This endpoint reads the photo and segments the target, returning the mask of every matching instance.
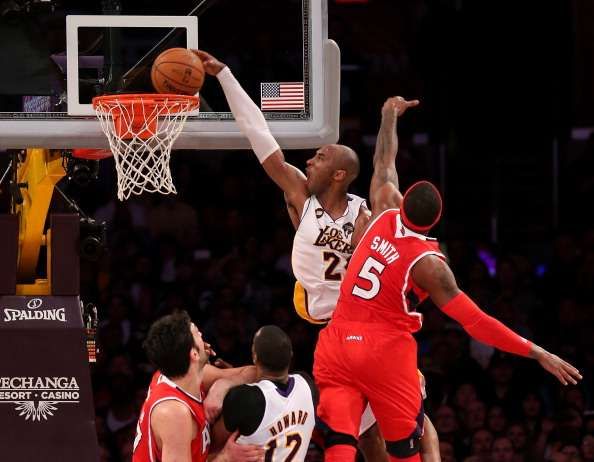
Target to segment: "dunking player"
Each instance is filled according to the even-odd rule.
[[[133,462],[206,462],[209,451],[210,435],[203,404],[204,386],[229,373],[207,365],[208,355],[200,332],[190,319],[186,312],[166,316],[155,322],[151,327],[144,345],[148,358],[158,369],[152,382],[138,422],[136,437],[134,443]],[[229,437],[223,450],[212,460],[221,462],[234,461],[250,462],[263,461],[264,451],[261,447],[253,445],[240,445],[235,441],[239,434],[235,433]],[[248,375],[244,381],[254,379]]]
[[[253,444],[266,447],[265,461],[271,460],[301,462],[305,459],[315,422],[315,407],[317,403],[317,391],[311,377],[304,373],[289,374],[289,368],[292,357],[292,348],[291,341],[285,332],[276,326],[264,326],[255,334],[252,345],[252,355],[256,370],[255,384],[241,385],[231,389],[225,398],[223,406],[223,418],[221,422],[225,428],[227,434],[238,430],[241,435],[237,442],[241,444]]]
[[[363,199],[346,191],[359,172],[359,161],[355,152],[346,146],[338,145],[327,145],[318,149],[314,157],[307,161],[306,175],[292,165],[286,162],[282,151],[270,132],[262,113],[245,92],[227,67],[211,55],[203,51],[195,50],[196,54],[202,59],[206,72],[218,78],[237,123],[244,134],[249,140],[258,159],[269,176],[284,192],[288,212],[296,231],[293,248],[292,261],[293,270],[297,280],[294,299],[296,310],[300,316],[310,322],[319,324],[327,322],[334,309],[347,263],[369,217],[369,212]],[[361,420],[360,435],[360,447],[367,461],[387,460],[387,455],[371,410],[367,407]],[[429,455],[431,450],[436,454],[438,450],[436,433],[428,431],[423,443]],[[414,106],[419,102],[405,102],[403,109]],[[335,444],[330,439],[326,444]]]
[[[398,97],[387,100],[382,110],[382,122],[374,159],[375,169],[370,195],[373,214],[372,219],[353,254],[342,285],[337,306],[331,322],[321,331],[315,353],[314,374],[320,393],[319,415],[344,443],[326,449],[326,462],[346,462],[355,460],[355,449],[361,413],[366,403],[370,403],[384,437],[391,461],[420,461],[418,450],[423,412],[417,374],[417,348],[412,333],[420,329],[423,317],[414,310],[414,301],[429,296],[442,311],[459,322],[468,333],[478,340],[507,352],[535,359],[564,384],[574,383],[582,377],[573,366],[514,333],[498,321],[482,312],[472,300],[458,288],[455,279],[435,241],[426,235],[439,220],[442,208],[441,198],[436,188],[430,182],[419,182],[410,187],[402,198],[398,188],[395,166],[396,144],[395,126],[403,100]]]

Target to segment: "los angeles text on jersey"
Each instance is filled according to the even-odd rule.
[[[370,248],[374,251],[381,255],[385,260],[387,264],[390,264],[397,260],[400,256],[395,246],[389,241],[378,236],[374,236],[371,243]]]
[[[282,432],[289,427],[297,425],[304,425],[307,421],[309,414],[307,411],[299,410],[297,411],[292,411],[285,415],[269,428],[270,436],[276,436]]]
[[[346,241],[346,237],[342,230],[328,225],[324,229],[320,228],[320,231],[314,243],[315,246],[326,247],[339,252],[343,252],[349,254],[353,254],[354,247],[350,243]]]

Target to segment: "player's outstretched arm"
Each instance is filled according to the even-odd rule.
[[[206,73],[217,77],[225,94],[228,103],[238,125],[243,133],[249,140],[253,150],[264,169],[273,181],[281,188],[290,204],[297,209],[300,215],[304,203],[308,196],[307,192],[305,175],[298,169],[285,161],[284,155],[278,144],[272,135],[261,111],[244,90],[226,65],[202,50],[192,50],[202,60]]]
[[[382,119],[377,138],[373,162],[374,168],[370,189],[370,201],[373,214],[377,215],[387,209],[400,207],[402,196],[400,192],[395,162],[398,148],[398,141],[396,132],[397,120],[408,108],[418,106],[419,100],[408,101],[399,96],[387,98],[382,108]]]
[[[416,284],[427,292],[435,304],[446,314],[460,323],[467,333],[477,340],[506,352],[536,359],[543,368],[557,377],[562,384],[576,384],[582,377],[577,369],[557,356],[548,352],[542,348],[518,335],[499,321],[483,312],[466,294],[459,289],[452,272],[446,263],[435,255],[430,255],[423,258],[413,267],[411,275]]]

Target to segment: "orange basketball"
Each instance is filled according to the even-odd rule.
[[[151,71],[151,79],[153,86],[158,93],[170,93],[190,95],[196,94],[201,88],[203,84],[205,75],[203,64],[199,57],[189,50],[184,48],[171,48],[161,53],[154,61]]]

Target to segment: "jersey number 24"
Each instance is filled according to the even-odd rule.
[[[341,265],[342,257],[334,252],[328,251],[323,251],[323,259],[325,263],[324,277],[323,279],[327,281],[341,281],[344,273],[349,262],[349,259],[345,260],[344,267],[339,266]]]

